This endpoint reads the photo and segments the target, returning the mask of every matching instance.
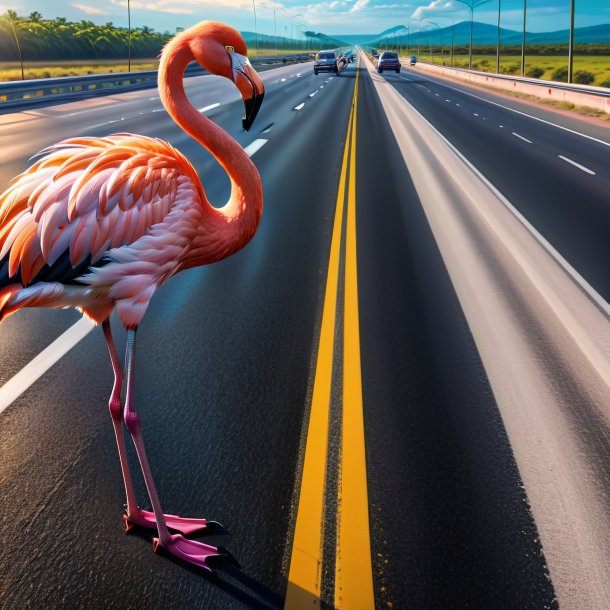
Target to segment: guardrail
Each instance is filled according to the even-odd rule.
[[[0,83],[0,112],[48,102],[65,101],[72,101],[87,97],[112,94],[148,88],[156,86],[158,71],[153,69],[148,71],[118,73],[38,79]],[[309,60],[309,54],[291,54],[287,55],[251,58],[251,63],[258,65],[266,65]],[[193,63],[186,68],[185,77],[204,75],[206,71],[197,64]]]
[[[610,90],[606,88],[593,86],[572,84],[506,75],[500,75],[476,71],[470,71],[465,69],[438,65],[425,62],[418,62],[415,69],[422,69],[429,72],[471,82],[506,91],[514,91],[553,101],[570,103],[579,106],[586,106],[610,114]]]

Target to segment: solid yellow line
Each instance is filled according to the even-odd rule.
[[[300,493],[285,606],[286,610],[319,607],[321,580],[324,505],[327,455],[330,399],[340,252],[348,158],[353,112],[353,107],[350,114],[341,170],[334,222],[316,368]]]
[[[335,606],[344,610],[374,610],[374,602],[370,542],[362,390],[359,325],[356,239],[356,138],[359,70],[356,79],[354,111],[351,147],[346,236],[345,275],[344,339],[342,441],[339,500],[338,528],[335,583]]]

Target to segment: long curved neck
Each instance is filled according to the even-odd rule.
[[[182,129],[209,151],[227,172],[231,181],[231,195],[225,206],[218,209],[211,206],[200,187],[205,222],[215,224],[219,223],[223,229],[223,245],[218,250],[214,259],[224,258],[243,247],[254,235],[262,214],[262,187],[260,177],[256,168],[241,146],[221,128],[194,108],[188,99],[184,89],[183,77],[186,67],[194,58],[188,44],[174,39],[163,52],[159,70],[158,83],[161,101],[170,115]]]

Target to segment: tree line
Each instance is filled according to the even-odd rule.
[[[32,12],[28,17],[21,17],[13,10],[8,10],[0,19],[0,60],[10,61],[19,59],[17,40],[25,60],[111,59],[128,57],[128,29],[115,26],[112,22],[102,25],[97,25],[90,21],[69,22],[66,18],[44,19],[40,12]],[[150,58],[158,56],[162,47],[173,35],[169,32],[159,33],[146,26],[131,29],[131,57]]]

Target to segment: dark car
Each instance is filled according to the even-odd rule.
[[[415,64],[416,66],[417,58],[415,55],[413,55],[411,56],[410,57],[410,65],[414,66]]]
[[[337,55],[334,50],[328,50],[324,51],[319,51],[316,56],[316,60],[314,66],[314,72],[316,75],[320,72],[333,72],[337,74],[339,73],[339,65]]]
[[[377,62],[377,71],[382,74],[384,70],[393,70],[397,73],[400,73],[401,65],[399,59],[398,54],[395,52],[386,51],[381,54]]]

